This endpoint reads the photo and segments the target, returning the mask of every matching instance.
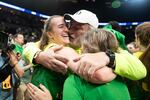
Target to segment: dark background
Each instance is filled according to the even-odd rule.
[[[112,20],[116,20],[120,22],[124,22],[128,21],[130,22],[139,21],[143,22],[144,21],[149,21],[150,19],[150,0],[118,0],[120,3],[120,7],[116,8],[113,8],[112,5],[113,1],[116,1],[114,0],[0,0],[4,2],[5,2],[22,7],[30,10],[38,12],[43,14],[50,15],[59,14],[63,15],[65,13],[70,13],[72,14],[81,9],[86,9],[91,11],[97,14],[98,18],[99,18],[100,22],[107,22]],[[116,6],[118,6],[117,3]]]

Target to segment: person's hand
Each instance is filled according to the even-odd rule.
[[[18,59],[16,54],[12,51],[8,51],[7,54],[8,55],[10,59],[9,62],[12,67],[13,67],[18,63]]]
[[[77,68],[76,73],[80,76],[86,80],[88,80],[93,77],[94,72],[101,68],[105,66],[109,63],[109,58],[106,54],[105,52],[101,52],[97,53],[90,53],[82,55],[80,56],[82,57],[76,58],[74,60],[76,63]]]
[[[57,46],[59,45],[49,48],[49,50],[40,52],[36,58],[36,63],[37,61],[39,65],[40,64],[54,71],[59,72],[65,74],[67,71],[67,65],[66,65],[68,61],[68,59],[66,57],[55,53],[56,52],[64,47],[62,46]]]
[[[47,90],[46,87],[41,84],[39,85],[40,89],[31,83],[27,84],[27,93],[29,97],[33,100],[52,100],[52,97],[49,91],[48,92],[48,88]]]

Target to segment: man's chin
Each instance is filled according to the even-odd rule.
[[[78,43],[74,42],[71,42],[69,43],[70,47],[74,48],[72,49],[80,48],[80,45]]]
[[[76,40],[72,38],[68,39],[71,41],[69,42],[73,42],[72,43]]]

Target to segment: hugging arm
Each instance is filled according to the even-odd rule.
[[[116,64],[114,68],[114,73],[116,73],[116,74],[129,79],[133,80],[137,80],[141,79],[145,77],[147,72],[145,67],[141,61],[137,58],[129,53],[128,51],[124,50],[120,50],[120,52],[119,53],[115,53],[115,64]],[[100,69],[104,66],[107,66],[108,65],[110,61],[108,60],[110,60],[108,56],[107,56],[105,52],[101,52],[97,53],[93,53],[87,54],[82,57],[80,57],[80,59],[76,62],[81,62],[77,65],[78,70],[77,71],[79,75],[83,77],[88,77],[86,76],[92,77],[95,71],[96,70]],[[106,76],[104,75],[100,78],[105,79]],[[89,67],[88,69],[86,68],[87,70],[83,70],[85,69],[85,67]],[[107,73],[108,76],[112,73]],[[86,74],[81,74],[84,73]]]
[[[36,64],[40,64],[44,66],[42,67],[45,67],[51,70],[65,74],[67,71],[67,67],[65,63],[66,61],[67,63],[68,59],[66,59],[66,57],[59,55],[55,53],[56,51],[62,48],[62,46],[57,46],[59,45],[52,47],[50,46],[54,45],[55,44],[51,44],[47,46],[52,48],[50,48],[44,51],[41,51],[38,46],[39,44],[39,42],[35,43],[29,43],[25,48],[23,53],[27,60],[29,60],[29,62],[33,64],[33,62],[36,66]]]
[[[128,52],[124,50],[121,50],[123,51],[119,51],[121,52],[119,53],[114,54],[116,55],[116,66],[114,72],[119,75],[123,77],[125,77],[132,80],[138,80],[143,78],[146,77],[147,72],[146,69],[144,65],[139,59],[132,55]]]
[[[78,73],[77,71],[79,66],[77,65],[80,65],[80,62],[76,62],[72,59],[76,58],[81,57],[81,58],[85,56],[83,55],[81,55],[77,54],[75,50],[69,47],[62,47],[64,48],[59,51],[55,53],[66,56],[69,60],[69,62],[67,64],[69,68],[70,69],[75,73],[83,78],[88,81],[92,83],[99,83],[97,84],[102,83],[106,83],[112,81],[116,76],[116,75],[111,68],[110,68],[106,66],[101,65],[103,64],[99,65],[102,67],[99,69],[95,70],[93,76],[89,76],[85,73],[84,72],[85,72],[89,69],[87,68],[90,67],[90,59],[89,62],[85,62],[85,66],[87,66],[83,68],[85,68],[83,72],[81,73]],[[96,62],[95,64],[97,64]],[[91,58],[92,60],[92,57]]]

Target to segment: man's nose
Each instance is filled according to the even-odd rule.
[[[69,34],[71,35],[74,34],[74,31],[71,27],[69,30]]]
[[[64,30],[67,32],[69,31],[67,27],[66,26]]]

